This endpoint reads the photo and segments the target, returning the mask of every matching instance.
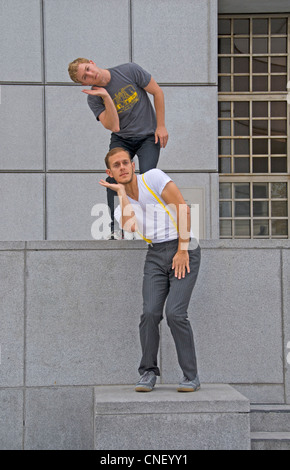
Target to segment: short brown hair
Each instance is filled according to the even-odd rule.
[[[107,154],[105,158],[105,163],[107,168],[110,169],[109,160],[110,157],[121,152],[123,152],[127,153],[131,161],[131,158],[129,152],[125,149],[121,147],[117,147],[112,149],[107,153]]]
[[[83,58],[77,58],[69,64],[68,68],[68,72],[72,81],[73,81],[76,83],[82,83],[81,81],[77,79],[76,74],[77,76],[78,68],[79,64],[84,63],[88,63],[90,62],[89,59]]]

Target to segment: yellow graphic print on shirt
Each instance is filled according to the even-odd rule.
[[[114,95],[113,101],[117,110],[118,114],[122,113],[133,107],[139,100],[137,92],[134,87],[133,85],[127,85],[126,87],[122,88],[119,92]]]

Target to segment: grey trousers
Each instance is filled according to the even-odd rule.
[[[178,240],[149,245],[144,267],[143,290],[143,312],[139,326],[142,356],[138,371],[141,375],[148,370],[153,370],[157,376],[161,374],[157,364],[157,357],[159,346],[159,324],[163,317],[163,310],[166,301],[165,312],[168,324],[174,340],[179,364],[185,376],[190,380],[194,379],[197,373],[197,365],[193,333],[188,317],[187,311],[193,288],[196,282],[200,264],[200,248],[195,242],[196,249],[189,250],[190,268],[190,273],[186,273],[185,278],[180,279],[176,278],[172,269],[172,259],[177,251]]]

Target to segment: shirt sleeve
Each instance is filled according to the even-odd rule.
[[[130,63],[129,66],[130,72],[132,75],[135,83],[142,88],[145,88],[149,83],[151,79],[151,74],[142,68],[142,67],[135,63]]]
[[[98,96],[94,96],[88,95],[87,101],[90,108],[95,116],[97,120],[99,120],[99,116],[105,109],[105,107],[102,98],[101,98]]]
[[[167,184],[169,182],[173,180],[165,173],[162,170],[158,169],[152,169],[145,173],[144,176],[145,181],[147,184],[156,194],[161,196],[163,190]]]

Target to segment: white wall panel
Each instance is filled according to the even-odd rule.
[[[0,178],[0,240],[43,240],[44,234],[44,186],[43,175],[39,174],[26,174],[1,173]]]
[[[129,0],[123,0],[70,0],[44,0],[45,22],[46,78],[47,82],[71,82],[67,70],[69,62],[79,57],[83,57],[94,60],[99,67],[105,68],[129,61]]]
[[[196,0],[192,1],[184,0],[145,0],[134,0],[133,5],[133,61],[138,63],[150,72],[158,82],[167,83],[216,83],[216,45],[217,23],[216,11],[217,5],[216,0]]]
[[[106,130],[100,122],[98,122],[87,104],[87,95],[82,92],[83,87],[79,86],[67,87],[69,86],[46,86],[46,123],[47,157],[47,168],[50,170],[92,170],[104,168],[104,158],[109,149],[110,131]]]
[[[44,129],[43,106],[43,89],[41,86],[19,85],[1,85],[1,92],[0,121],[0,140],[1,144],[0,161],[0,166],[2,170],[40,170],[44,169]]]
[[[161,169],[172,170],[217,171],[218,160],[217,147],[217,91],[216,87],[193,87],[186,86],[182,87],[164,87],[166,114],[166,124],[169,135],[169,140],[166,148],[161,150],[161,156],[159,166]]]
[[[13,82],[30,81],[40,82],[42,79],[41,54],[42,47],[41,28],[41,4],[40,0],[0,0],[0,81],[9,81]]]

